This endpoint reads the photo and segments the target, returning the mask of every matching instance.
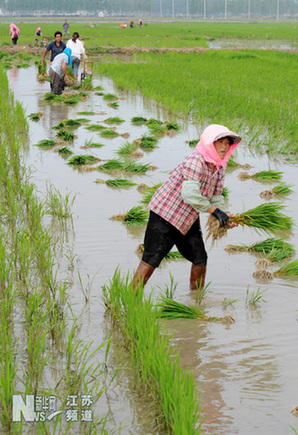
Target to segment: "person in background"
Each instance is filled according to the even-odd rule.
[[[19,38],[19,34],[20,32],[18,27],[13,23],[11,23],[9,32],[12,40],[13,45],[17,45],[17,42]]]
[[[85,49],[83,44],[79,39],[79,34],[78,32],[74,32],[71,39],[67,42],[66,46],[71,49],[72,53],[72,65],[73,73],[75,77],[78,77],[78,72],[81,59],[81,55],[83,55],[86,60],[87,58],[85,53]]]
[[[44,60],[47,53],[47,52],[51,51],[51,55],[50,59],[51,63],[57,55],[62,53],[66,47],[66,44],[61,40],[62,38],[62,34],[60,31],[56,31],[54,35],[55,41],[51,42],[44,51],[42,57],[41,65],[44,66]]]
[[[37,37],[42,36],[42,32],[40,27],[39,27],[36,29],[35,36],[39,36]]]
[[[142,28],[143,24],[142,19],[139,19],[139,27]]]
[[[69,29],[69,25],[66,18],[65,21],[63,24],[63,38],[64,36],[65,38],[66,34],[70,37]]]
[[[190,290],[203,289],[205,280],[207,259],[207,254],[205,249],[200,226],[200,213],[209,213],[219,220],[221,227],[227,226],[234,227],[239,224],[228,220],[234,216],[221,210],[226,207],[222,193],[224,184],[225,168],[229,157],[238,146],[242,139],[238,135],[222,125],[212,124],[204,130],[194,152],[187,157],[174,169],[166,182],[153,195],[149,204],[150,214],[144,240],[144,253],[134,276],[132,284],[133,289],[137,291],[140,285],[145,285],[151,275],[175,244],[182,256],[192,263],[190,275]]]
[[[65,50],[61,53],[56,56],[55,57],[50,67],[49,71],[49,75],[51,82],[51,94],[61,95],[64,88],[64,78],[67,78],[67,72],[66,68],[71,65],[71,49],[65,47]]]
[[[130,28],[133,28],[134,26],[134,22],[132,18],[130,21]]]

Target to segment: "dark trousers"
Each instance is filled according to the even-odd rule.
[[[61,95],[64,88],[64,77],[60,77],[59,74],[52,70],[54,69],[50,68],[49,72],[49,76],[51,81],[51,92],[52,94]]]

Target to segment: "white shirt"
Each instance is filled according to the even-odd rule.
[[[81,41],[78,38],[75,43],[72,39],[71,39],[67,42],[66,47],[71,49],[72,51],[71,56],[74,56],[80,59],[81,58],[81,54],[85,54],[85,50],[83,45]]]

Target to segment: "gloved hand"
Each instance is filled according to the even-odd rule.
[[[216,217],[219,220],[220,224],[221,227],[225,227],[228,224],[229,220],[229,216],[224,212],[218,208],[216,208],[212,213],[212,215]]]

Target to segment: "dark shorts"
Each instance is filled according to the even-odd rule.
[[[144,252],[142,258],[144,262],[154,267],[158,267],[163,258],[168,254],[175,244],[182,256],[194,264],[202,266],[207,264],[207,255],[202,237],[199,219],[194,223],[188,232],[184,235],[176,228],[171,224],[158,215],[151,211],[146,231],[144,241]]]

